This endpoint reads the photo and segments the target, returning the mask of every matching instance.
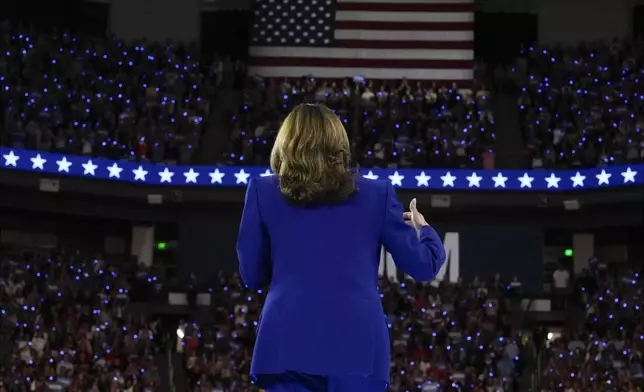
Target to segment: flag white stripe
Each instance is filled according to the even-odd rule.
[[[359,11],[337,11],[335,19],[339,21],[378,22],[443,22],[447,23],[458,22],[474,22],[474,12],[448,12],[444,13],[438,12],[381,12]]]
[[[441,41],[450,42],[465,41],[469,42],[474,40],[474,31],[401,31],[379,30],[361,30],[337,29],[335,32],[335,38],[345,40],[403,41]]]
[[[469,80],[473,79],[473,70],[469,69],[410,69],[406,68],[402,69],[385,68],[345,68],[323,67],[290,67],[268,66],[248,66],[249,75],[257,75],[268,78],[283,77],[297,78],[311,74],[318,78],[329,78],[338,79],[360,75],[370,79],[389,79],[387,80],[399,79],[403,74],[407,79],[416,80]]]
[[[345,48],[311,47],[274,47],[252,46],[249,49],[250,56],[257,57],[285,57],[324,58],[353,59],[396,60],[474,60],[474,50],[438,50],[416,49],[367,49]]]
[[[474,3],[474,0],[403,0],[399,2],[395,0],[337,0],[338,3],[367,3],[390,4],[452,4],[470,4]]]

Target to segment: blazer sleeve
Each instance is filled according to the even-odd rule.
[[[242,215],[237,243],[237,251],[239,262],[239,268],[242,279],[249,288],[260,288],[270,283],[271,275],[270,243],[268,234],[264,223],[262,219],[258,201],[258,194],[256,180],[251,179],[247,188],[245,199],[244,209]]]
[[[417,281],[428,281],[433,279],[439,272],[446,259],[445,249],[436,231],[430,226],[423,227],[418,232],[404,221],[402,204],[398,201],[392,185],[388,184],[387,190],[385,212],[381,236],[381,241],[386,251],[391,254],[396,265]]]

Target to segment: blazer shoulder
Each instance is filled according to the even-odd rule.
[[[368,191],[376,192],[380,191],[381,192],[386,192],[389,186],[389,181],[385,180],[377,179],[366,179],[362,177],[358,177],[356,180],[357,186],[358,184],[359,189],[364,189]]]
[[[249,182],[249,187],[251,184],[259,191],[272,187],[279,187],[279,182],[276,175],[270,175],[272,176],[260,177],[253,177]]]
[[[378,180],[366,179],[358,177],[356,180],[356,184],[358,188],[357,194],[359,199],[365,201],[374,208],[384,207],[387,199],[389,183],[387,180]]]

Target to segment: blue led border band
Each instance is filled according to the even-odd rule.
[[[455,169],[361,169],[361,175],[366,178],[389,179],[395,187],[406,189],[429,189],[477,191],[481,190],[504,191],[565,191],[641,185],[644,184],[644,164],[632,164],[588,169],[551,171],[545,170],[477,170]],[[17,170],[78,177],[152,185],[175,186],[209,186],[242,187],[246,185],[250,177],[271,175],[269,168],[253,166],[170,166],[78,156],[18,149],[0,148],[0,168],[7,170]]]

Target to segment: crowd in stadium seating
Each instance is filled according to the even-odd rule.
[[[265,80],[255,75],[246,81],[243,64],[225,59],[217,60],[209,66],[199,63],[198,48],[186,44],[164,45],[142,42],[126,43],[114,38],[104,39],[66,33],[42,34],[5,23],[0,24],[0,110],[1,142],[8,146],[128,159],[190,163],[199,144],[219,87],[237,89],[246,86],[241,95],[230,92],[231,115],[223,126],[230,135],[228,144],[223,150],[222,163],[266,164],[272,141],[282,119],[294,105],[304,101],[324,102],[338,113],[349,131],[355,161],[365,167],[494,167],[494,116],[489,104],[491,92],[483,85],[475,89],[409,82],[379,83],[357,77],[342,82],[318,80],[311,76],[293,80]],[[527,47],[512,68],[512,77],[520,88],[519,108],[521,125],[532,167],[596,166],[644,159],[644,116],[641,42],[614,41],[611,45],[583,45],[576,47]]]
[[[112,264],[93,258],[82,258],[75,254],[58,253],[45,256],[39,253],[12,250],[4,252],[0,260],[0,392],[48,391],[102,391],[158,391],[164,376],[161,372],[155,357],[159,349],[158,323],[139,316],[131,316],[127,311],[130,273],[124,274]]]
[[[262,291],[252,292],[247,291],[237,276],[230,279],[223,279],[211,290],[214,304],[212,308],[213,324],[207,325],[187,324],[183,326],[185,335],[183,342],[186,362],[188,390],[195,391],[201,387],[214,392],[233,391],[244,392],[254,390],[250,378],[250,365],[256,328],[264,296]]]
[[[525,49],[511,70],[513,79],[520,88],[519,109],[523,133],[533,167],[591,167],[644,160],[644,96],[642,92],[644,81],[643,44],[637,41],[616,40],[609,45],[582,45],[574,47],[530,47]]]
[[[13,147],[130,159],[187,163],[191,161],[209,117],[218,87],[233,88],[243,86],[243,64],[218,59],[206,70],[199,61],[197,48],[181,45],[167,46],[142,42],[126,43],[116,39],[103,39],[67,33],[41,34],[4,23],[0,27],[0,43],[4,51],[0,55],[0,95],[2,142]],[[487,103],[490,93],[483,88],[475,92],[455,86],[410,84],[404,80],[391,85],[355,80],[337,84],[308,77],[299,80],[283,81],[262,81],[255,79],[254,88],[247,90],[233,121],[228,126],[230,141],[224,160],[230,163],[266,163],[273,136],[286,112],[302,100],[324,102],[338,112],[350,133],[355,159],[364,166],[482,166],[484,155],[493,161],[494,121]]]
[[[642,281],[638,272],[627,271],[609,273],[604,265],[597,263],[591,272],[586,270],[572,283],[567,311],[569,315],[569,325],[560,336],[550,336],[541,366],[541,383],[543,392],[566,391],[625,391],[630,392],[641,391],[644,387],[644,379],[642,351],[644,347],[644,321],[642,317]]]
[[[183,45],[168,46],[148,43],[144,41],[127,44],[115,38],[104,39],[61,32],[46,35],[5,22],[0,23],[0,120],[2,143],[13,147],[65,152],[81,155],[97,155],[120,159],[143,159],[188,162],[200,139],[204,119],[208,117],[218,75],[212,77],[204,76],[199,68],[197,48]]]
[[[510,303],[516,294],[514,287],[506,286],[498,278],[487,284],[477,279],[469,284],[462,283],[454,284],[443,283],[439,287],[410,283],[392,283],[382,278],[380,286],[387,322],[390,328],[392,344],[392,368],[391,391],[467,390],[472,391],[495,390],[514,391],[522,365],[522,356],[531,350],[511,324],[507,316]],[[253,337],[265,292],[259,291],[248,292],[236,276],[233,280],[224,281],[213,289],[215,320],[213,325],[204,326],[188,325],[185,330],[184,343],[190,390],[204,384],[215,391],[244,390],[251,384],[248,377],[253,344]]]
[[[321,102],[334,109],[345,125],[352,144],[352,154],[356,162],[365,167],[474,167],[493,166],[494,152],[494,119],[488,103],[491,93],[484,88],[473,91],[456,85],[448,86],[432,84],[412,83],[402,80],[394,84],[372,82],[357,78],[340,83],[317,80],[312,75],[295,80],[265,80],[255,77],[253,85],[246,90],[229,126],[233,129],[225,160],[229,163],[244,163],[267,164],[271,143],[282,120],[294,106],[302,102]]]
[[[608,272],[605,264],[595,261],[588,270],[571,280],[568,274],[555,271],[555,286],[564,292],[568,321],[563,330],[545,339],[525,329],[513,316],[518,306],[520,284],[503,282],[498,276],[487,282],[477,279],[470,282],[419,284],[381,279],[380,290],[392,344],[391,391],[515,391],[525,387],[524,369],[536,353],[541,353],[537,381],[543,392],[566,391],[642,391],[644,379],[642,351],[644,347],[644,325],[641,308],[642,283],[639,273],[623,270],[618,273]],[[158,365],[164,343],[159,322],[130,315],[128,305],[135,276],[142,271],[97,259],[59,252],[49,255],[24,250],[3,252],[0,268],[0,390],[9,392],[29,390],[158,391],[163,377]],[[243,392],[256,390],[249,377],[254,335],[265,294],[262,290],[248,291],[236,275],[228,279],[221,278],[211,289],[213,303],[209,311],[212,323],[201,325],[190,323],[181,325],[188,386],[190,391]]]
[[[431,383],[440,385],[439,390],[449,390],[451,385],[454,389],[467,390],[515,390],[522,364],[522,356],[531,350],[523,345],[522,338],[507,317],[515,288],[505,285],[498,276],[488,283],[475,279],[468,284],[461,282],[455,284],[443,283],[439,286],[406,283],[394,284],[384,280],[381,289],[388,323],[391,327],[392,347],[392,389],[400,391],[419,389],[431,391]]]
[[[435,391],[452,390],[493,392],[524,390],[528,385],[518,385],[525,363],[524,359],[540,352],[539,377],[533,380],[542,392],[567,391],[641,391],[644,380],[642,350],[644,346],[644,325],[641,315],[642,284],[637,272],[607,273],[604,265],[597,263],[592,272],[586,271],[574,279],[566,280],[570,285],[566,298],[567,327],[559,334],[524,333],[512,319],[512,311],[517,305],[518,293],[515,285],[504,283],[498,278],[487,283],[476,279],[469,283],[430,285],[391,282],[382,278],[380,286],[387,322],[391,330],[392,348],[391,391]],[[185,342],[190,388],[205,385],[217,391],[232,390],[246,390],[251,386],[248,374],[252,352],[253,331],[256,326],[264,293],[246,291],[238,278],[223,282],[214,289],[217,313],[213,326],[187,326]]]

